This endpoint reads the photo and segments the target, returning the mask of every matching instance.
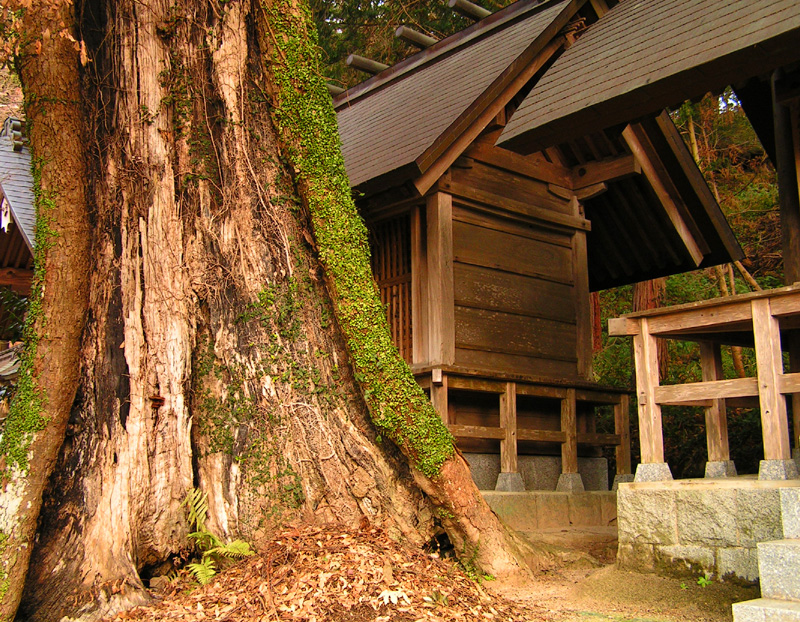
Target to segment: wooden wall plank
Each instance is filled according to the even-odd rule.
[[[576,353],[578,361],[578,374],[587,379],[593,378],[592,365],[593,350],[592,345],[592,325],[590,311],[590,295],[588,271],[587,244],[585,232],[575,231],[572,242],[572,258],[576,319]]]
[[[412,360],[414,364],[426,364],[430,361],[429,344],[427,253],[427,243],[425,213],[425,208],[421,205],[417,205],[411,208],[410,220],[411,250],[411,267],[412,285],[411,289],[412,341]]]
[[[618,404],[614,406],[615,433],[620,436],[620,443],[615,449],[616,467],[616,471],[618,475],[632,474],[630,438],[629,407],[629,396],[623,393]]]
[[[567,284],[572,284],[572,257],[570,249],[496,231],[461,222],[454,222],[452,228],[455,260],[463,263],[498,269],[517,274],[543,278]],[[513,253],[508,250],[513,249]]]
[[[577,439],[577,423],[576,418],[577,410],[575,394],[575,389],[569,388],[564,399],[561,401],[561,430],[565,436],[565,440],[562,446],[562,473],[578,473]]]
[[[455,304],[459,306],[477,308],[573,323],[576,321],[574,293],[572,287],[568,285],[521,275],[512,274],[483,267],[455,262],[454,270]]]
[[[502,373],[525,374],[557,379],[577,378],[576,361],[564,361],[533,357],[460,348],[456,348],[456,364],[468,368],[481,370],[491,373]]]
[[[457,347],[528,356],[542,357],[573,362],[576,361],[576,342],[575,325],[555,321],[457,306],[455,310],[455,339]]]

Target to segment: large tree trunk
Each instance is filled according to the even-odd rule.
[[[256,543],[274,524],[299,517],[357,523],[365,518],[420,546],[442,525],[461,551],[495,574],[520,573],[519,558],[504,529],[483,501],[445,429],[392,345],[368,262],[365,231],[348,194],[330,100],[311,63],[317,60],[307,11],[295,4],[250,1],[88,0],[78,7],[80,34],[90,58],[83,84],[90,147],[90,204],[94,216],[89,311],[82,347],[80,384],[56,471],[50,481],[21,611],[29,620],[52,620],[68,615],[90,620],[146,598],[142,583],[187,553],[187,526],[181,502],[192,485],[209,493],[209,529],[223,537],[243,537]]]
[[[27,52],[17,69],[27,88],[25,111],[31,126],[30,143],[34,165],[36,214],[36,270],[25,331],[26,349],[23,355],[17,390],[0,442],[0,585],[0,620],[11,620],[17,608],[36,532],[43,492],[57,459],[78,382],[80,336],[84,322],[88,290],[87,266],[90,234],[85,195],[86,173],[78,61],[71,30],[63,25],[75,23],[71,2],[51,2],[44,10],[22,12],[22,30],[45,35],[16,42]],[[15,8],[6,4],[4,10]]]

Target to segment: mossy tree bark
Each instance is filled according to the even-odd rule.
[[[89,222],[85,197],[86,171],[78,64],[71,27],[64,30],[64,24],[75,24],[71,2],[50,2],[39,11],[25,11],[20,22],[25,32],[39,33],[37,37],[19,41],[24,55],[19,58],[18,71],[26,92],[25,111],[31,127],[30,144],[34,167],[37,222],[35,246],[36,270],[25,331],[26,349],[23,358],[17,390],[0,444],[0,620],[12,620],[18,605],[35,536],[43,492],[58,456],[78,382],[80,336],[84,322],[88,293]]]
[[[351,199],[338,144],[334,113],[322,79],[315,72],[317,52],[309,14],[299,2],[86,0],[78,6],[78,33],[90,60],[81,79],[91,180],[88,204],[93,218],[89,312],[81,346],[80,380],[59,462],[48,488],[21,609],[27,620],[94,619],[147,598],[142,586],[188,553],[182,498],[194,484],[209,493],[209,528],[224,538],[242,537],[256,544],[274,524],[298,518],[358,524],[366,519],[419,546],[443,526],[460,552],[494,575],[521,572],[514,545],[477,491],[449,435],[393,347],[369,266],[366,233]]]

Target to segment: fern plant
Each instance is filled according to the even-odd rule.
[[[240,539],[225,543],[207,529],[205,525],[208,513],[208,501],[207,494],[193,487],[188,493],[182,504],[187,510],[187,518],[190,528],[194,530],[188,537],[194,540],[196,547],[200,554],[200,561],[187,564],[186,568],[195,579],[202,585],[207,584],[227,561],[243,559],[254,554],[249,544]]]

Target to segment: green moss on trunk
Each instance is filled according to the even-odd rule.
[[[391,439],[408,455],[415,467],[429,477],[436,477],[443,463],[454,454],[453,439],[392,342],[386,318],[370,268],[367,230],[355,207],[341,152],[336,117],[324,80],[318,73],[319,57],[315,27],[308,9],[286,0],[264,3],[269,37],[264,43],[275,77],[274,118],[288,148],[286,153],[311,218],[321,261],[326,271],[336,308],[337,319],[345,336],[355,373],[374,422],[382,435]]]

